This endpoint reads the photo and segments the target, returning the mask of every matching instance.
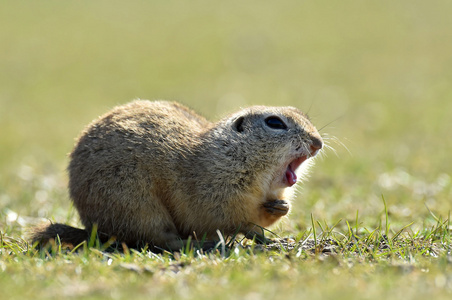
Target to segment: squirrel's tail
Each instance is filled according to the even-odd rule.
[[[34,229],[32,236],[32,245],[36,244],[40,247],[44,247],[53,241],[59,240],[62,244],[71,247],[71,248],[76,246],[83,242],[88,240],[89,236],[88,231],[83,229],[72,227],[68,225],[56,223],[40,227]]]

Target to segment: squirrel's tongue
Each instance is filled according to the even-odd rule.
[[[294,171],[292,170],[290,165],[289,165],[285,173],[286,181],[288,185],[289,186],[290,186],[294,185],[297,181],[297,177]]]
[[[295,171],[307,158],[307,156],[302,156],[292,161],[288,166],[285,172],[285,180],[287,184],[289,187],[294,185],[297,181],[297,177],[295,173]]]

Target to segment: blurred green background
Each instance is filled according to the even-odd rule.
[[[178,100],[213,120],[242,107],[255,104],[296,106],[309,113],[315,125],[331,138],[327,140],[337,153],[327,150],[313,170],[310,180],[303,185],[290,220],[280,227],[290,232],[310,226],[310,213],[331,224],[341,219],[355,220],[357,210],[363,223],[372,226],[378,223],[383,210],[382,195],[386,198],[393,224],[401,226],[413,222],[419,227],[429,220],[428,206],[435,214],[447,217],[452,206],[451,172],[452,58],[452,1],[360,1],[356,0],[280,1],[135,1],[0,1],[0,213],[9,217],[12,211],[22,216],[43,217],[59,221],[76,220],[76,215],[67,213],[70,207],[66,189],[66,164],[74,139],[86,124],[113,106],[138,98]]]

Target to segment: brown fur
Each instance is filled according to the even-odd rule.
[[[187,238],[195,232],[198,237],[206,235],[209,240],[217,238],[217,229],[226,234],[243,233],[252,236],[260,232],[259,226],[266,227],[271,225],[288,212],[290,198],[294,189],[283,184],[282,179],[289,163],[301,155],[311,156],[313,150],[322,148],[322,139],[305,114],[292,107],[274,107],[256,106],[244,109],[215,123],[210,122],[178,103],[159,101],[154,102],[138,100],[128,104],[116,107],[90,124],[82,133],[70,157],[69,172],[69,185],[70,195],[86,230],[75,229],[66,225],[54,224],[35,233],[34,240],[42,243],[58,235],[62,241],[77,243],[87,238],[87,234],[96,224],[100,235],[111,236],[130,245],[145,243],[167,249],[179,249]],[[266,126],[264,120],[269,116],[277,116],[287,124],[287,130],[276,130]],[[302,164],[309,164],[312,158]]]

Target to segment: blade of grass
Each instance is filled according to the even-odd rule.
[[[311,221],[313,230],[314,240],[315,254],[317,254],[317,238],[315,225],[315,221],[312,212],[311,214]]]
[[[358,223],[359,223],[358,218],[359,211],[357,209],[356,214],[356,219],[355,223],[356,221],[355,228],[355,235],[358,236],[358,226],[359,228]]]
[[[393,243],[399,235],[407,228],[413,225],[415,223],[413,222],[409,223],[408,225],[406,225],[399,230],[394,236],[392,239]]]
[[[384,206],[385,216],[385,236],[388,237],[390,224],[389,223],[389,217],[387,204],[385,200],[384,195],[381,195]]]

